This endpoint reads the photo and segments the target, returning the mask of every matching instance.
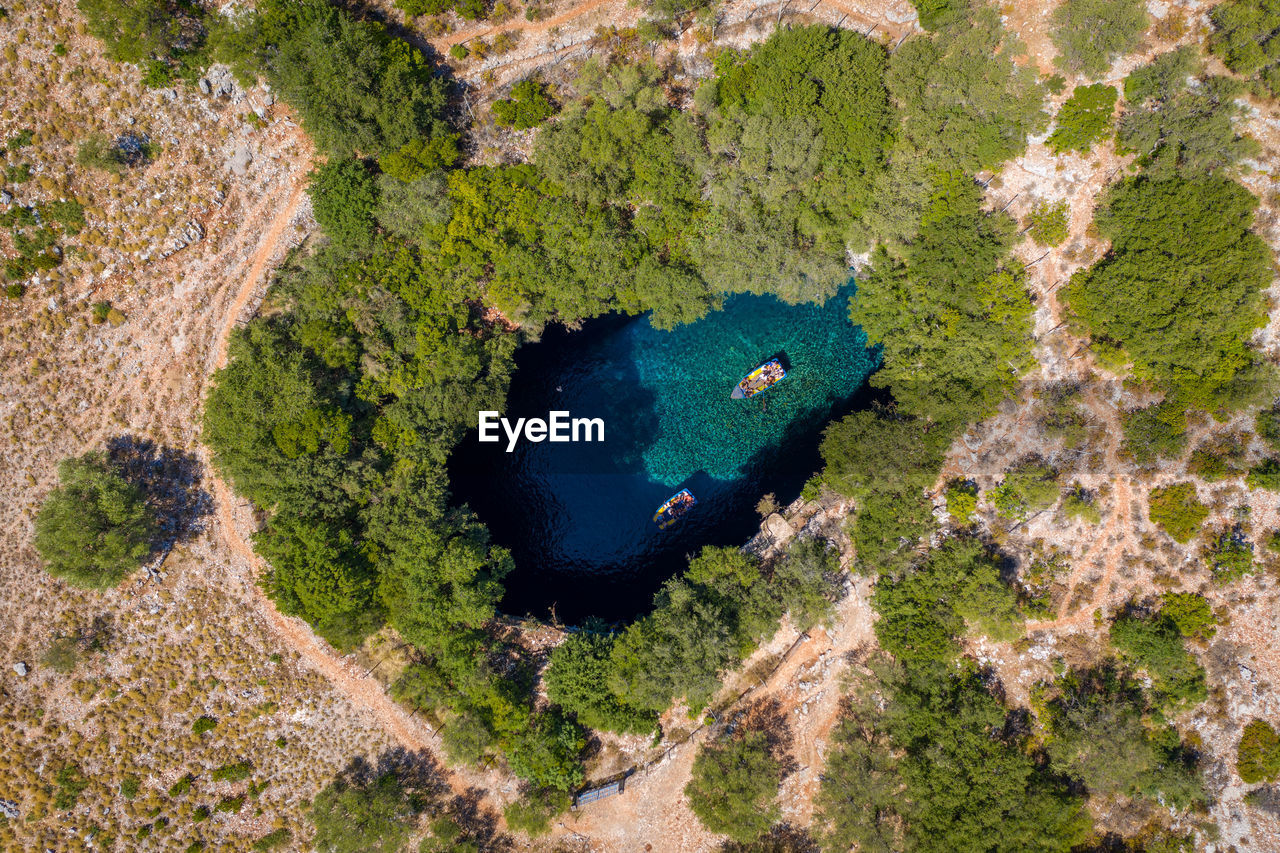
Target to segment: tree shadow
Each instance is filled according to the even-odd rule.
[[[213,498],[202,486],[202,465],[193,454],[173,448],[160,446],[150,439],[132,435],[122,435],[109,439],[106,446],[109,457],[126,481],[143,491],[147,505],[155,512],[159,530],[153,548],[160,550],[194,537],[205,530],[205,519],[213,510]]]
[[[475,786],[468,788],[464,793],[453,796],[446,805],[446,813],[460,825],[468,837],[483,851],[508,851],[513,849],[512,838],[498,831],[498,817],[495,812],[481,807],[485,791]]]
[[[756,701],[744,709],[737,721],[738,726],[745,731],[757,731],[763,733],[771,755],[781,764],[783,778],[798,770],[798,764],[793,754],[794,738],[789,722],[788,715],[777,698],[769,698]]]
[[[725,842],[719,849],[721,853],[819,853],[821,848],[805,829],[784,822],[776,825],[765,835],[753,842],[746,844],[730,841]]]

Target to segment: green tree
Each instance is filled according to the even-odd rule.
[[[1152,489],[1149,496],[1150,518],[1176,541],[1183,543],[1190,541],[1197,533],[1202,522],[1208,517],[1209,508],[1198,500],[1194,483],[1185,482]]]
[[[1054,686],[1058,694],[1046,703],[1043,716],[1047,732],[1047,750],[1055,767],[1081,780],[1093,795],[1103,797],[1144,797],[1183,808],[1206,796],[1198,776],[1192,751],[1184,748],[1175,729],[1150,719],[1148,704],[1139,684],[1111,663],[1086,671],[1071,671]]]
[[[806,631],[817,625],[829,625],[834,617],[834,602],[841,590],[838,578],[840,567],[839,551],[824,540],[811,536],[798,536],[788,546],[784,556],[775,566],[769,581],[769,589],[789,616],[791,623],[797,630]]]
[[[378,202],[377,182],[362,161],[347,159],[331,159],[312,173],[308,190],[311,196],[314,215],[326,236],[343,247],[355,250],[366,250],[374,243],[376,223],[374,215]]]
[[[355,774],[341,774],[315,796],[309,815],[315,831],[313,843],[318,853],[363,853],[367,851],[398,851],[405,845],[414,828],[423,805],[395,772],[387,772],[370,779],[361,778]]]
[[[945,853],[960,851],[1069,851],[1089,834],[1089,821],[1080,797],[1035,763],[1018,728],[1007,725],[1006,709],[987,692],[974,666],[899,668],[873,661],[874,680],[850,699],[849,711],[836,730],[816,804],[815,824],[821,829],[825,849],[912,850]]]
[[[127,482],[102,452],[92,452],[78,458],[63,460],[59,465],[59,485],[46,497],[35,520],[35,546],[49,573],[80,587],[102,589],[116,585],[140,565],[150,551],[157,528],[154,512],[148,507],[140,489]]]
[[[1245,188],[1222,178],[1156,180],[1140,176],[1126,180],[1108,191],[1095,220],[1099,231],[1112,242],[1109,252],[1095,265],[1074,275],[1065,290],[1065,299],[1095,337],[1122,347],[1133,362],[1135,374],[1169,389],[1186,406],[1212,408],[1239,398],[1256,358],[1248,346],[1252,332],[1264,321],[1260,292],[1270,281],[1270,250],[1250,229],[1257,200]]]
[[[77,6],[84,15],[90,32],[104,43],[107,57],[116,61],[140,64],[147,60],[169,57],[198,46],[204,38],[203,11],[199,5],[183,0],[78,0]]]
[[[555,107],[547,96],[547,87],[538,81],[531,79],[526,79],[515,84],[512,89],[510,98],[496,101],[492,107],[496,123],[517,130],[524,130],[535,127],[551,116],[555,114]]]
[[[1138,154],[1142,165],[1153,178],[1167,178],[1176,175],[1193,178],[1228,168],[1241,159],[1256,155],[1259,150],[1256,142],[1236,133],[1236,122],[1244,117],[1244,109],[1236,102],[1241,86],[1232,78],[1202,75],[1200,54],[1192,45],[1156,57],[1125,79],[1125,96],[1128,104],[1118,123],[1120,148]]]
[[[1029,227],[1029,235],[1039,246],[1058,246],[1069,237],[1069,218],[1070,210],[1067,202],[1063,201],[1052,203],[1042,200],[1037,202],[1028,215]]]
[[[1021,268],[1002,262],[1013,240],[1014,222],[1005,214],[984,212],[981,187],[959,173],[949,175],[937,185],[915,241],[905,252],[905,264],[892,259],[883,247],[877,252],[871,274],[861,281],[850,303],[850,319],[865,330],[870,344],[883,346],[883,366],[872,378],[872,383],[891,390],[899,407],[906,413],[957,426],[989,415],[1030,365],[1031,307]]]
[[[1137,48],[1148,25],[1146,8],[1142,0],[1067,0],[1055,9],[1051,19],[1053,28],[1051,36],[1059,51],[1054,63],[1066,71],[1096,77],[1106,71],[1117,56],[1131,52]]]
[[[1186,650],[1183,636],[1176,622],[1165,613],[1146,616],[1129,613],[1117,618],[1111,626],[1111,640],[1123,659],[1136,670],[1145,671],[1152,681],[1152,695],[1158,707],[1167,710],[1175,710],[1199,704],[1207,698],[1205,673],[1195,656]]]
[[[1001,482],[990,494],[990,499],[996,510],[1007,517],[1020,520],[1026,519],[1031,514],[1048,508],[1057,502],[1059,495],[1058,474],[1052,467],[1033,461],[1028,461],[1010,469]]]
[[[781,816],[776,800],[783,769],[782,764],[772,753],[765,732],[745,731],[734,736],[703,745],[694,760],[691,779],[684,790],[692,810],[707,829],[744,843],[752,841],[764,834]]]
[[[584,630],[571,634],[552,653],[550,663],[543,677],[549,699],[575,715],[579,722],[590,728],[627,733],[645,733],[653,731],[657,725],[657,713],[627,707],[607,687],[610,668],[610,658],[615,638],[588,626]]]
[[[1076,87],[1071,96],[1064,104],[1057,116],[1057,127],[1045,142],[1058,155],[1073,150],[1088,153],[1095,143],[1106,140],[1112,133],[1114,108],[1118,96],[1115,87],[1101,83],[1088,86]]]
[[[1280,736],[1270,724],[1263,720],[1255,719],[1245,726],[1238,748],[1237,771],[1243,781],[1248,784],[1275,781],[1280,775]]]
[[[1280,57],[1280,4],[1273,0],[1229,0],[1213,7],[1210,16],[1215,29],[1209,40],[1209,48],[1230,70],[1257,80],[1273,94],[1280,90],[1280,73],[1276,70]]]

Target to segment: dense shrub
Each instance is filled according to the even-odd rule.
[[[779,818],[781,813],[776,798],[782,775],[782,765],[772,753],[765,732],[745,731],[734,736],[703,745],[694,760],[691,779],[684,790],[692,810],[707,829],[744,843],[752,841],[764,834]]]
[[[1183,637],[1205,640],[1212,638],[1216,631],[1216,618],[1208,601],[1202,596],[1196,593],[1169,592],[1161,596],[1161,614],[1172,620]]]
[[[1114,87],[1106,84],[1077,87],[1061,109],[1057,117],[1057,127],[1045,142],[1057,155],[1072,150],[1088,153],[1095,143],[1106,140],[1111,134],[1113,113],[1118,95]]]
[[[1028,215],[1029,227],[1028,234],[1039,246],[1058,246],[1069,237],[1069,207],[1066,201],[1051,203],[1043,200],[1036,203]]]
[[[1158,613],[1152,616],[1126,614],[1117,619],[1111,626],[1111,640],[1123,659],[1136,670],[1145,671],[1152,681],[1153,700],[1162,708],[1174,710],[1203,702],[1208,696],[1204,670],[1195,657],[1185,649],[1183,636],[1177,623],[1168,614]]]
[[[1263,720],[1255,719],[1245,726],[1239,743],[1236,769],[1244,783],[1272,782],[1280,777],[1280,736],[1270,724]]]
[[[1197,499],[1195,486],[1189,481],[1151,490],[1149,498],[1150,514],[1151,521],[1159,526],[1176,541],[1183,543],[1190,541],[1197,533],[1201,523],[1208,517],[1209,509]]]
[[[315,218],[327,237],[344,247],[359,250],[371,247],[376,236],[374,213],[378,202],[377,183],[363,161],[347,159],[331,159],[312,173],[308,191],[311,197]]]
[[[1280,71],[1277,67],[1280,56],[1280,5],[1273,0],[1229,0],[1213,7],[1210,16],[1215,29],[1209,40],[1209,48],[1230,70],[1257,80],[1271,95],[1280,92]]]
[[[991,491],[990,499],[996,510],[1007,517],[1022,520],[1034,513],[1050,507],[1057,502],[1059,495],[1058,474],[1052,467],[1034,461],[1024,463],[1007,471],[1000,484]]]
[[[1216,582],[1225,584],[1239,579],[1256,571],[1253,546],[1238,528],[1232,528],[1221,532],[1205,546],[1204,557]]]
[[[535,127],[555,113],[555,107],[547,96],[547,86],[535,80],[527,79],[515,84],[512,89],[510,98],[496,101],[492,108],[497,124],[519,130],[524,130]]]
[[[147,505],[141,490],[127,482],[101,452],[91,452],[81,457],[62,461],[59,466],[60,485],[47,496],[35,520],[35,545],[50,574],[86,588],[106,588],[116,585],[141,564],[149,552],[157,527],[154,513]]]
[[[1053,11],[1051,36],[1059,51],[1054,63],[1068,72],[1094,77],[1104,73],[1117,56],[1134,51],[1141,43],[1141,38],[1149,23],[1145,5],[1141,0],[1066,0]]]

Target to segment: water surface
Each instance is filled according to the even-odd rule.
[[[846,289],[822,306],[788,306],[772,297],[737,296],[702,321],[670,331],[655,329],[646,318],[607,317],[588,322],[580,331],[551,328],[540,342],[521,348],[504,417],[547,417],[550,410],[569,410],[573,416],[605,419],[604,443],[521,443],[509,454],[505,443],[480,444],[473,430],[456,450],[450,469],[455,498],[470,505],[490,528],[496,542],[511,549],[518,567],[507,580],[506,611],[517,614],[554,615],[570,624],[592,615],[611,620],[626,620],[649,609],[653,592],[705,544],[742,544],[757,528],[756,502],[770,491],[786,504],[820,465],[816,447],[826,421],[866,402],[865,380],[877,362],[861,330],[848,322]],[[790,373],[782,382],[749,400],[730,400],[729,394],[742,375],[771,357],[780,357]],[[699,505],[676,526],[660,532],[650,519],[655,509],[675,491],[688,487]]]

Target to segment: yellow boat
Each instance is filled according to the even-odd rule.
[[[697,500],[688,489],[682,489],[662,504],[654,514],[652,519],[660,529],[665,529],[679,520],[697,504]]]
[[[771,387],[787,375],[779,360],[775,358],[758,366],[741,380],[731,393],[731,399],[742,399],[749,398]]]

